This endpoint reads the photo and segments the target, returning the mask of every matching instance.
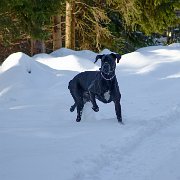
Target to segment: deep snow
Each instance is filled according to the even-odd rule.
[[[32,58],[20,52],[10,55],[0,67],[0,180],[113,180],[180,180],[180,174],[179,170],[180,162],[180,91],[180,44],[173,44],[170,46],[157,46],[142,48],[134,52],[123,55],[121,61],[117,66],[116,73],[122,96],[121,102],[123,119],[125,125],[118,124],[115,115],[113,103],[107,104],[103,104],[99,102],[100,111],[96,114],[91,108],[90,102],[84,108],[82,120],[80,123],[75,122],[76,112],[70,114],[69,109],[73,102],[72,98],[67,88],[69,80],[79,72],[87,70],[98,70],[100,63],[94,64],[94,60],[97,54],[90,51],[74,51],[62,48],[50,54],[38,54]],[[110,53],[108,49],[100,53]]]

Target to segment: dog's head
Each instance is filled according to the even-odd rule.
[[[121,59],[121,55],[119,54],[112,53],[110,54],[98,55],[97,54],[96,59],[94,63],[95,63],[99,60],[97,59],[101,59],[101,67],[100,69],[103,73],[108,74],[113,73],[115,72],[116,64],[116,59],[118,64],[120,59]]]

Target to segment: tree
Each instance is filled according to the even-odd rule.
[[[66,25],[65,40],[65,44],[66,48],[75,49],[75,0],[68,0],[70,1],[66,1]]]
[[[61,21],[61,15],[54,15],[53,18],[53,50],[56,50],[62,47],[62,36]]]
[[[161,0],[149,1],[151,0],[146,1],[144,0],[140,0],[142,1],[137,1],[136,3],[140,10],[141,14],[137,16],[137,20],[136,22],[140,27],[146,34],[151,34],[152,32],[157,33],[161,33],[169,27],[173,25],[174,24],[176,20],[175,7],[177,3],[177,1],[167,0],[163,1]]]
[[[37,52],[44,52],[45,50],[45,45],[44,41],[50,37],[51,35],[49,29],[52,23],[51,21],[51,17],[56,14],[57,10],[63,2],[63,0],[49,0],[45,1],[37,0],[14,0],[3,0],[4,2],[4,12],[8,13],[12,17],[19,23],[19,31],[22,31],[28,37],[31,39],[31,54],[33,54]]]
[[[168,28],[171,29],[175,24],[179,24],[180,19],[177,19],[175,15],[175,8],[180,9],[180,4],[178,0],[120,0],[83,0],[79,1],[73,0],[49,0],[45,1],[39,0],[1,0],[0,3],[0,40],[10,44],[13,39],[31,39],[31,50],[32,54],[46,51],[45,50],[45,44],[49,44],[53,42],[53,50],[58,49],[65,43],[66,48],[77,49],[90,49],[95,51],[99,51],[103,48],[108,48],[114,51],[122,51],[129,52],[123,49],[130,49],[132,52],[136,46],[137,42],[143,46],[143,42],[147,43],[147,37],[143,34],[150,35],[153,33],[157,33],[162,32]],[[65,24],[63,24],[65,18],[66,20]],[[65,42],[64,41],[64,35],[65,37]]]
[[[1,23],[0,30],[0,42],[4,44],[6,47],[9,43],[10,45],[13,39],[14,40],[18,38],[20,38],[24,35],[20,28],[20,24],[16,17],[14,15],[9,9],[7,1],[3,0],[1,0],[0,3],[0,25]]]
[[[133,29],[139,29],[147,34],[156,33],[161,33],[165,30],[170,26],[174,24],[177,19],[175,13],[175,8],[179,5],[178,0],[153,0],[155,1],[149,0],[128,0],[124,1],[124,0],[120,1],[120,2],[117,0],[118,5],[117,7],[120,12],[127,27],[129,27]]]
[[[175,15],[175,10],[180,8],[180,4],[178,0],[154,0],[156,1],[148,0],[120,0],[122,1],[116,0],[107,0],[106,2],[111,10],[109,10],[110,14],[118,14],[118,17],[110,17],[111,21],[111,32],[114,25],[119,30],[115,30],[115,36],[116,36],[115,40],[121,37],[125,39],[124,44],[127,44],[129,41],[136,48],[137,42],[143,46],[148,45],[153,42],[148,40],[150,39],[147,36],[151,37],[154,33],[164,33],[168,28],[180,23],[180,19]],[[118,19],[119,16],[119,21]]]
[[[97,1],[93,0],[91,1],[85,1],[77,2],[76,9],[76,20],[77,24],[76,26],[78,42],[78,48],[83,49],[85,49],[100,50],[102,46],[104,46],[110,39],[112,40],[113,38],[107,26],[110,21],[105,10],[105,5],[107,4],[102,4],[104,3]]]
[[[53,39],[53,50],[56,50],[62,47],[63,42],[62,38],[63,40],[63,34],[64,34],[63,30],[64,30],[62,27],[62,23],[64,16],[63,14],[65,14],[65,0],[61,0],[60,2],[60,6],[56,9],[55,15],[52,18],[52,24],[53,28],[52,32],[53,36],[52,35]]]

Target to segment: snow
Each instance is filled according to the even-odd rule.
[[[69,80],[73,78],[78,72],[89,70],[98,70],[101,62],[93,63],[97,54],[88,50],[84,51],[75,51],[63,48],[50,54],[39,54],[33,57],[30,57],[20,52],[12,54],[8,57],[0,67],[0,175],[0,179],[5,180],[37,180],[41,179],[46,180],[121,180],[180,180],[180,174],[179,170],[180,160],[180,102],[179,98],[180,80],[180,44],[175,43],[170,46],[154,46],[142,48],[134,52],[124,55],[117,66],[116,73],[123,100],[121,100],[123,120],[125,125],[118,124],[115,114],[113,103],[107,104],[97,102],[101,110],[96,113],[91,109],[91,104],[87,103],[84,109],[81,123],[75,122],[76,116],[76,112],[70,113],[69,108],[74,103],[67,87]],[[112,52],[106,49],[101,54]]]

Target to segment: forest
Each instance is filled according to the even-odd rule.
[[[105,48],[124,54],[136,50],[137,48],[151,45],[166,44],[180,41],[180,5],[179,0],[95,0],[70,0],[68,1],[62,0],[0,0],[0,62],[3,62],[8,55],[14,52],[20,51],[32,56],[38,53],[49,53],[63,47],[78,50],[88,49],[97,52]]]
[[[0,0],[0,180],[180,180],[180,62],[180,0],[31,0]]]

